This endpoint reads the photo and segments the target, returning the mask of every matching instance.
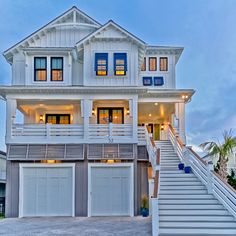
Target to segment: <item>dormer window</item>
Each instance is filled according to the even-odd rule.
[[[121,76],[126,75],[127,69],[127,54],[125,53],[114,53],[114,74],[118,76]]]
[[[108,71],[108,53],[95,53],[95,67],[96,75],[99,76],[106,76]]]
[[[34,81],[46,81],[47,79],[47,58],[45,57],[35,57],[34,60]]]
[[[63,58],[61,57],[51,57],[51,81],[63,81]]]

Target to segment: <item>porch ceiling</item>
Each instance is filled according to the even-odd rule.
[[[150,122],[155,123],[159,121],[163,122],[165,121],[169,121],[170,115],[175,112],[175,104],[173,103],[157,103],[151,102],[149,103],[139,103],[138,106],[138,119],[139,123],[145,123]]]

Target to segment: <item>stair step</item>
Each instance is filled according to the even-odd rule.
[[[192,186],[201,185],[203,184],[199,181],[195,181],[191,182],[192,181],[188,182],[187,181],[185,182],[178,182],[180,181],[175,182],[171,182],[165,181],[166,182],[161,181],[160,184],[160,186],[167,186],[165,185],[172,186]]]
[[[185,228],[172,228],[162,227],[161,226],[160,231],[161,236],[164,234],[166,235],[167,234],[170,236],[192,236],[196,235],[197,236],[201,235],[205,236],[208,235],[213,235],[217,236],[217,235],[221,236],[230,235],[236,235],[236,229],[220,228],[222,229],[208,228],[207,230],[204,228],[196,228],[192,227],[188,228],[184,227]]]
[[[200,185],[192,186],[193,185],[185,186],[174,186],[176,185],[172,186],[164,185],[165,186],[160,186],[160,193],[163,190],[180,190],[178,189],[185,190],[206,190],[206,187],[204,185]]]
[[[165,173],[161,172],[160,175],[161,179],[162,177],[167,178],[176,178],[189,177],[193,177],[197,178],[194,174],[190,173],[186,174],[187,173]]]
[[[192,209],[182,210],[172,210],[174,209],[166,210],[168,209],[162,210],[162,208],[159,212],[160,216],[163,215],[177,215],[175,216],[184,215],[213,215],[211,216],[219,215],[223,216],[224,215],[229,215],[228,211],[224,209],[197,209],[193,211]]]
[[[214,199],[182,199],[164,198],[160,198],[159,200],[159,204],[170,204],[174,205],[178,204],[183,205],[190,205],[189,207],[191,207],[191,205],[201,205],[205,205],[206,210],[207,209],[207,205],[211,204],[211,205],[215,204],[219,204],[218,200]]]
[[[203,216],[205,215],[199,216],[188,215],[180,216],[175,216],[169,215],[171,216],[160,216],[160,221],[164,222],[165,221],[169,222],[170,221],[178,222],[185,221],[185,222],[192,221],[190,222],[198,221],[203,222],[201,221],[208,222],[231,222],[236,222],[233,216],[228,215],[224,216]]]
[[[162,190],[161,189],[160,194],[169,194],[173,195],[184,194],[208,194],[207,190],[193,190],[195,189],[187,190],[179,189],[173,190],[167,189],[169,190]]]
[[[177,178],[169,177],[161,177],[163,176],[159,177],[162,179],[159,181],[166,182],[185,182],[200,181],[195,177],[188,177],[186,173],[185,177],[175,177]]]
[[[196,227],[205,228],[234,228],[236,231],[236,222],[222,222],[224,223],[218,222],[206,222],[202,221],[196,222],[177,222],[173,221],[163,222],[160,221],[160,227],[166,227],[173,228],[178,227],[178,228],[182,227],[186,228],[190,227],[191,228]]]
[[[208,209],[209,210],[225,209],[224,206],[218,203],[219,204],[209,204],[205,203],[205,205],[203,204],[195,204],[197,205],[191,204],[186,204],[186,202],[182,204],[177,204],[176,202],[173,204],[163,204],[163,203],[159,205],[159,209],[162,210],[191,210],[200,210],[200,209],[204,210]]]
[[[209,194],[198,195],[194,194],[177,195],[172,195],[160,194],[159,197],[159,199],[173,199],[177,200],[178,199],[187,199],[185,200],[189,199],[187,200],[192,199],[198,199],[196,200],[205,199],[215,199],[213,195]]]

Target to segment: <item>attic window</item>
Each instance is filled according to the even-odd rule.
[[[126,75],[127,69],[127,54],[125,53],[114,53],[114,74],[119,76]]]
[[[61,57],[51,57],[51,81],[63,81],[63,58]]]
[[[47,58],[45,57],[35,57],[34,60],[34,81],[46,81],[47,79]]]
[[[96,75],[99,76],[105,76],[107,75],[108,67],[108,53],[95,53],[95,67]]]

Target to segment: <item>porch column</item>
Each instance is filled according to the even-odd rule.
[[[179,135],[184,144],[186,144],[185,127],[185,104],[184,102],[180,102],[175,104],[175,114],[178,120],[178,129]]]
[[[16,116],[16,112],[17,104],[15,99],[7,99],[6,104],[6,141],[7,143],[10,138],[11,140],[12,132],[12,126],[15,121]]]
[[[92,114],[92,100],[86,99],[82,100],[81,101],[81,117],[85,118],[84,119],[84,139],[87,140],[89,139],[89,119]]]
[[[136,98],[129,100],[130,116],[132,117],[133,131],[133,141],[136,142],[138,141],[137,133],[138,127],[138,99]]]

